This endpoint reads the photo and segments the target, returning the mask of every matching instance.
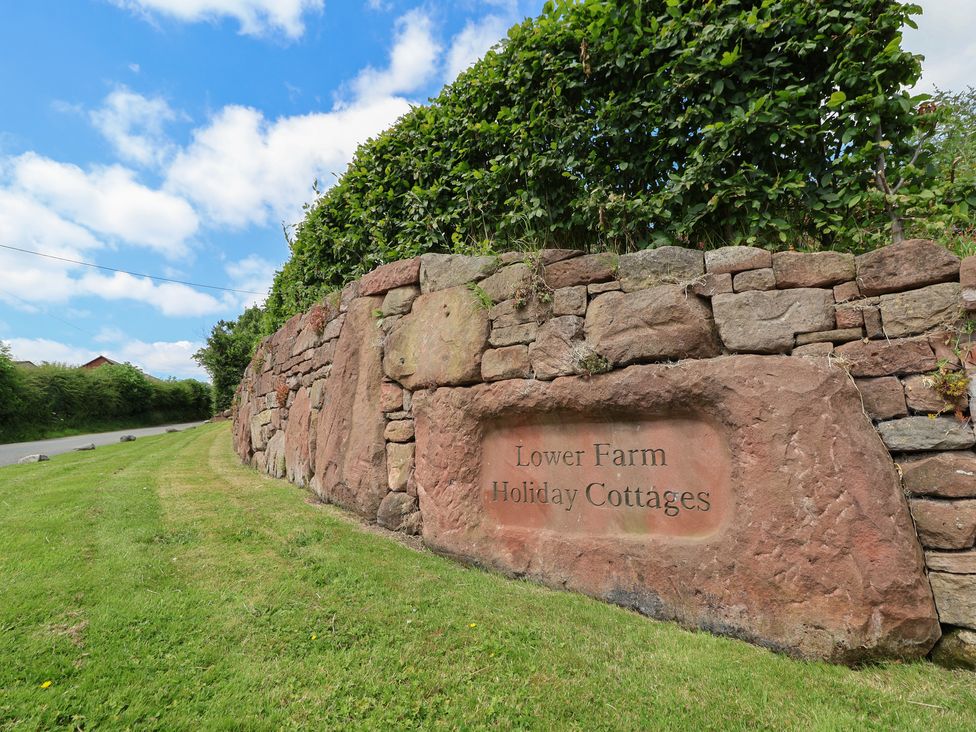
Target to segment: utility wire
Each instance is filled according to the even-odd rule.
[[[129,271],[48,254],[7,245],[0,244],[0,248],[29,254],[50,259],[118,273],[128,274],[132,276],[143,277],[158,281],[185,285],[194,287],[261,296],[266,295],[266,292],[247,291],[238,289],[196,283]]]
[[[48,312],[27,301],[15,294],[6,290],[0,289],[0,294],[16,299],[29,308],[37,308],[38,312],[52,319],[77,330],[86,335],[94,337],[94,334],[70,322]]]

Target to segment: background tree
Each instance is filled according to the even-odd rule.
[[[194,353],[194,358],[208,373],[212,379],[213,412],[220,412],[230,407],[236,387],[253,355],[261,334],[262,310],[258,305],[245,310],[235,321],[220,320],[212,329],[205,346]]]

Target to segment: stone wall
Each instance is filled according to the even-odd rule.
[[[433,254],[380,267],[286,325],[261,345],[241,384],[235,406],[235,446],[243,460],[276,477],[286,478],[389,529],[419,534],[436,550],[470,561],[579,590],[662,617],[738,636],[800,655],[845,660],[925,653],[937,637],[926,625],[924,605],[933,595],[912,580],[919,542],[942,626],[976,631],[976,439],[969,416],[976,389],[948,399],[933,386],[938,372],[948,388],[964,385],[959,375],[976,372],[976,349],[967,312],[976,317],[976,259],[960,260],[935,243],[913,240],[856,257],[840,252],[797,253],[733,247],[706,252],[667,246],[620,256],[562,250],[484,257]],[[756,565],[749,571],[781,573],[780,583],[732,601],[736,589],[702,576],[697,560],[665,541],[642,566],[636,550],[625,552],[630,569],[622,570],[620,547],[526,538],[524,530],[486,521],[476,473],[487,459],[480,448],[499,419],[529,425],[537,416],[548,424],[617,414],[654,421],[676,414],[714,425],[730,447],[735,519],[707,543],[759,557],[779,552],[778,565]],[[801,560],[814,568],[830,552],[830,574],[853,568],[848,585],[809,590],[842,599],[815,612],[836,616],[828,641],[818,636],[817,620],[804,621],[802,632],[779,627],[802,600],[783,594],[784,583],[823,579],[790,566]],[[820,549],[784,555],[776,546],[746,542],[738,527],[763,523],[745,508],[757,486],[780,497],[767,513],[808,527],[803,542]],[[667,559],[672,573],[704,587],[695,601],[646,580]],[[571,546],[578,556],[574,566],[533,561],[532,557]],[[757,622],[749,605],[757,598],[768,607],[782,601],[782,616]],[[904,580],[873,596],[878,574],[904,575]],[[606,558],[601,568],[579,569],[586,556]],[[739,584],[746,560],[723,570]],[[780,536],[772,524],[760,533]]]

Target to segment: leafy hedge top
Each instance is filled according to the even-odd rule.
[[[900,30],[920,8],[889,0],[558,0],[547,3],[541,16],[510,29],[507,40],[425,106],[414,109],[383,134],[361,146],[344,177],[310,208],[292,243],[293,256],[278,276],[266,308],[272,329],[322,295],[384,262],[428,251],[504,250],[524,244],[630,249],[677,241],[707,246],[749,242],[775,246],[810,239],[829,246],[838,235],[858,228],[879,231],[885,219],[881,205],[863,205],[879,152],[885,153],[890,178],[911,160],[916,101],[903,90],[920,76],[920,59],[901,49]]]

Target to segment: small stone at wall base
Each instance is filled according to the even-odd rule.
[[[924,498],[910,500],[910,506],[920,541],[924,547],[929,548],[949,550],[961,550],[973,548],[976,538],[976,500],[961,500],[949,501]]]
[[[894,377],[881,377],[879,378],[856,379],[855,382],[860,392],[865,411],[872,419],[881,420],[892,419],[907,416],[907,407],[903,389],[899,380]]]
[[[927,568],[932,571],[939,571],[954,574],[976,574],[976,549],[966,551],[949,552],[939,551],[925,551],[925,559]]]
[[[976,632],[961,628],[954,628],[944,631],[942,638],[930,655],[933,662],[945,668],[976,671]]]
[[[906,292],[880,296],[880,310],[885,333],[890,339],[919,334],[956,320],[959,314],[960,288],[957,283],[944,283]]]
[[[377,524],[391,531],[402,531],[409,534],[419,534],[419,511],[417,505],[417,499],[404,493],[390,493],[382,500],[377,513]]]
[[[766,268],[749,271],[741,272],[735,275],[733,282],[733,292],[760,291],[774,290],[776,286],[775,276],[771,268]]]
[[[477,257],[461,255],[430,253],[420,256],[420,281],[421,289],[424,294],[456,287],[482,279],[492,274],[498,269],[499,263],[495,257],[487,256]]]
[[[413,440],[415,435],[414,420],[410,419],[396,420],[388,422],[385,429],[384,434],[385,439],[389,442],[403,443]]]
[[[773,254],[773,269],[777,288],[797,288],[830,286],[855,279],[855,258],[853,254],[831,251],[822,251],[818,252],[777,252]]]
[[[545,280],[548,286],[554,290],[572,286],[584,285],[613,279],[616,269],[617,256],[609,253],[600,253],[581,256],[566,260],[556,262],[545,267]]]
[[[496,349],[492,349],[485,352],[482,361],[482,378],[486,381],[492,381],[517,378],[527,378],[531,376],[532,370],[529,355],[529,348],[524,345],[515,345]]]
[[[396,492],[406,491],[414,469],[415,443],[391,443],[386,446],[387,455],[388,485],[390,490]]]
[[[528,357],[536,378],[546,380],[576,373],[580,356],[584,322],[582,318],[575,316],[561,316],[550,320],[541,327],[535,342],[528,349]]]
[[[573,315],[581,316],[585,315],[587,303],[587,288],[584,286],[565,287],[554,291],[552,307],[554,316]]]
[[[944,498],[976,498],[976,454],[970,451],[955,451],[939,453],[923,457],[904,456],[897,459],[901,470],[905,490],[914,495],[926,495]]]
[[[622,255],[619,259],[619,278],[623,292],[630,292],[666,284],[691,284],[705,273],[704,256],[703,252],[675,246],[663,246]]]
[[[857,256],[857,281],[863,295],[868,296],[901,291],[938,283],[957,280],[960,272],[960,260],[945,248],[930,240],[911,239]]]
[[[727,246],[705,252],[705,272],[717,274],[728,273],[733,274],[749,270],[768,269],[772,267],[772,255],[770,251],[756,247],[738,246]]]
[[[935,598],[940,620],[944,624],[960,626],[969,629],[976,629],[976,575],[964,575],[935,572],[929,572],[929,578]]]
[[[972,448],[976,442],[972,427],[966,423],[962,423],[951,417],[938,417],[933,419],[925,416],[916,416],[880,423],[878,429],[884,443],[892,451],[908,452],[919,451],[962,450]]]
[[[823,342],[842,343],[862,339],[864,334],[862,328],[847,328],[808,333],[801,333],[796,336],[796,345],[801,346],[810,344]]]

